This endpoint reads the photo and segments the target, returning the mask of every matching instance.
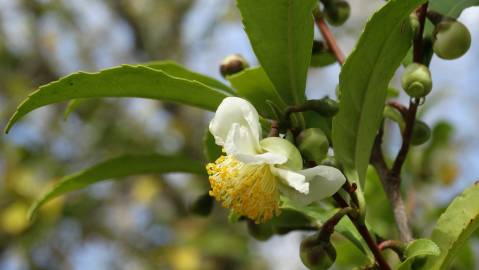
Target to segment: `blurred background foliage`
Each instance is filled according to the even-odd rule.
[[[64,120],[65,103],[37,110],[16,126],[9,135],[0,136],[0,270],[38,269],[303,269],[299,259],[299,242],[306,233],[289,233],[261,243],[250,237],[244,223],[228,224],[226,211],[217,206],[207,219],[191,215],[189,208],[196,198],[208,190],[207,178],[182,174],[146,175],[102,183],[57,199],[43,207],[37,219],[31,225],[25,217],[31,203],[54,184],[57,179],[108,158],[127,153],[181,153],[204,161],[202,139],[210,116],[197,109],[143,99],[104,99],[81,102],[68,117]],[[0,126],[4,126],[18,104],[35,88],[77,70],[93,71],[124,63],[136,63],[162,59],[172,59],[193,69],[219,78],[218,66],[222,58],[231,53],[242,53],[254,66],[256,61],[240,23],[240,17],[232,1],[210,0],[0,0]],[[478,84],[478,27],[470,27],[473,38],[473,47],[465,57],[453,62],[433,61],[431,67],[435,82],[435,92],[427,101],[422,117],[433,129],[433,138],[426,146],[415,147],[409,158],[405,173],[408,210],[414,221],[416,236],[428,236],[436,219],[450,199],[479,176],[479,160],[476,153],[479,148],[477,108],[478,96],[472,93]],[[366,191],[369,211],[368,221],[381,237],[388,238],[395,234],[391,212],[374,171],[370,169]],[[352,18],[342,27],[333,29],[344,51],[350,52],[368,16],[382,4],[379,0],[363,0],[352,2]],[[333,65],[326,68],[311,70],[308,86],[308,96],[314,98],[334,94],[339,66]],[[333,241],[339,251],[336,268],[350,269],[350,263],[364,260],[354,246],[337,235]],[[465,247],[454,269],[474,269],[478,240],[472,239],[472,244]],[[398,128],[388,122],[388,142],[392,154],[399,148]],[[461,17],[467,25],[479,25],[479,17],[470,9]],[[450,76],[450,68],[455,70],[454,78]]]

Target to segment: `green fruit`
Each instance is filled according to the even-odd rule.
[[[410,97],[423,97],[427,95],[431,91],[432,87],[432,81],[431,74],[427,66],[420,64],[416,63],[412,63],[406,67],[401,79],[402,87]]]
[[[247,224],[248,232],[257,240],[261,241],[265,241],[269,239],[274,233],[274,231],[272,225],[268,223],[262,224],[257,224],[253,221],[248,219]]]
[[[347,1],[341,0],[334,0],[329,2],[325,2],[325,8],[324,12],[326,20],[332,25],[337,26],[343,25],[345,21],[349,18],[350,14],[350,6]]]
[[[454,19],[449,17],[445,17],[437,24],[434,30],[433,35],[433,49],[436,54],[441,58],[446,59],[455,59],[460,57],[466,53],[470,47],[471,43],[471,37],[470,33],[468,29],[465,25],[458,21]]]
[[[204,216],[208,216],[211,212],[213,208],[214,204],[214,198],[209,195],[209,193],[205,193],[197,198],[190,207],[190,212],[197,215]]]
[[[320,163],[327,155],[329,148],[329,143],[326,135],[321,129],[317,128],[310,128],[303,131],[297,136],[296,141],[299,149],[302,154],[307,160],[311,161],[315,161],[316,163]]]
[[[223,77],[226,77],[240,72],[249,67],[248,63],[241,55],[237,54],[232,54],[234,55],[227,56],[221,63],[220,68],[220,72]]]
[[[306,238],[301,242],[300,249],[300,257],[302,261],[305,266],[312,270],[322,270],[329,269],[333,265],[336,258],[336,253],[335,249],[332,244],[328,240],[328,242],[319,241],[316,233],[315,234]]]
[[[311,59],[310,66],[315,67],[321,67],[326,66],[332,64],[336,62],[336,58],[332,52],[326,47],[322,41],[319,41],[315,40],[314,42],[313,40],[312,54]]]
[[[422,121],[417,120],[414,125],[412,133],[411,144],[414,145],[420,145],[428,141],[431,136],[431,130],[427,124]]]

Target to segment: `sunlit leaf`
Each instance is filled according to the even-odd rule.
[[[225,91],[213,88],[199,82],[173,77],[162,71],[142,66],[123,65],[118,67],[108,69],[95,73],[89,73],[79,72],[64,77],[59,80],[40,87],[37,91],[33,92],[19,107],[8,123],[5,131],[8,132],[12,126],[21,118],[28,113],[33,110],[43,106],[63,101],[80,98],[117,97],[135,97],[156,99],[177,102],[209,110],[214,111],[223,99],[231,94]]]
[[[407,244],[404,254],[405,260],[398,266],[397,270],[409,270],[413,264],[414,260],[420,258],[418,259],[423,259],[427,256],[436,256],[440,254],[440,251],[437,245],[432,241],[428,239],[417,239]]]
[[[431,257],[427,259],[427,263],[420,269],[429,270],[449,269],[449,266],[457,254],[457,253],[474,231],[479,228],[479,183],[475,183],[469,188],[465,190],[462,194],[455,198],[445,211],[440,217],[431,235],[431,240],[437,244],[441,251],[440,255],[436,257]]]
[[[347,59],[340,74],[339,90],[341,94],[339,114],[333,119],[333,143],[337,157],[344,166],[348,175],[355,177],[355,173],[350,173],[356,171],[361,182],[365,176],[374,139],[381,121],[389,82],[411,45],[412,39],[412,33],[408,23],[409,14],[420,4],[426,1],[420,0],[403,1],[399,0],[390,0],[379,11],[374,14],[367,24],[354,50]]]
[[[304,101],[307,71],[311,60],[314,27],[313,23],[312,10],[318,1],[312,0],[238,0],[237,4],[242,16],[244,25],[254,51],[261,65],[265,70],[279,94],[287,104],[298,104]]]
[[[267,103],[268,100],[273,103],[278,109],[284,109],[286,105],[279,95],[262,67],[257,67],[255,68],[247,69],[241,72],[228,77],[228,79],[232,85],[236,90],[238,95],[247,99],[252,103],[259,112],[262,115],[269,118],[273,118],[273,111]]]
[[[155,154],[138,155],[137,156],[129,155],[122,156],[105,161],[86,169],[70,175],[63,177],[56,185],[33,204],[29,211],[30,219],[35,214],[36,210],[44,204],[54,198],[69,192],[81,189],[101,181],[133,175],[157,173],[183,172],[197,174],[201,175],[205,173],[204,166],[199,162],[186,157],[172,156],[167,156]]]

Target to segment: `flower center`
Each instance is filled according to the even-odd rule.
[[[275,176],[272,174],[268,164],[246,164],[237,160],[231,156],[222,156],[213,163],[209,163],[206,167],[209,177],[209,181],[211,186],[210,195],[214,197],[219,201],[222,201],[222,205],[233,210],[237,213],[248,217],[258,223],[263,223],[280,213],[279,204],[279,193],[277,189]]]

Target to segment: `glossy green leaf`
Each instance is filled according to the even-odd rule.
[[[278,109],[282,110],[287,106],[278,94],[270,80],[262,67],[254,67],[256,68],[247,69],[239,73],[232,75],[227,78],[236,91],[238,95],[245,98],[251,102],[261,115],[270,118],[274,118],[274,113],[271,108],[267,103],[268,100],[274,104]]]
[[[19,106],[7,125],[5,131],[8,132],[12,125],[29,112],[43,106],[63,101],[80,98],[117,97],[135,97],[156,99],[177,102],[209,110],[214,111],[223,99],[231,94],[225,91],[213,88],[199,82],[173,77],[162,71],[142,66],[138,66],[123,65],[94,73],[90,73],[78,72],[62,78],[59,80],[40,87],[38,90],[34,92]]]
[[[409,14],[419,5],[426,1],[422,0],[405,1],[401,0],[390,0],[379,11],[374,14],[367,24],[354,50],[347,59],[340,73],[339,88],[341,94],[339,114],[333,119],[333,143],[336,156],[343,165],[348,176],[356,177],[354,172],[356,171],[359,179],[350,179],[354,181],[364,180],[373,143],[381,121],[389,82],[411,45],[412,41],[412,32],[409,26]]]
[[[208,76],[192,71],[181,65],[173,61],[166,60],[168,61],[159,61],[142,64],[147,67],[163,71],[164,72],[171,76],[180,78],[199,82],[204,84],[210,87],[227,91],[227,92],[234,93],[234,91],[228,86],[218,80]]]
[[[416,259],[423,259],[427,256],[438,256],[440,253],[438,246],[432,241],[428,239],[418,239],[408,243],[405,249],[404,255],[405,259],[398,267],[397,270],[409,270],[413,264]]]
[[[265,70],[279,94],[287,104],[298,104],[303,102],[305,98],[306,77],[311,58],[314,25],[313,22],[312,11],[318,1],[313,0],[238,0],[237,4],[242,16],[246,32],[250,40],[253,49],[261,65]]]
[[[183,172],[197,174],[205,174],[205,170],[203,164],[190,158],[175,156],[167,156],[155,154],[147,155],[127,155],[107,160],[84,170],[78,172],[64,177],[50,190],[32,205],[29,212],[29,217],[32,218],[38,208],[47,202],[54,198],[69,192],[81,189],[101,181],[133,175],[157,173]]]
[[[479,228],[479,183],[476,183],[464,191],[460,196],[456,197],[446,210],[440,217],[431,235],[431,240],[437,244],[441,251],[440,256],[428,258],[426,264],[420,269],[429,270],[449,269],[450,264],[457,254],[460,249],[465,243],[469,237],[475,230]]]

